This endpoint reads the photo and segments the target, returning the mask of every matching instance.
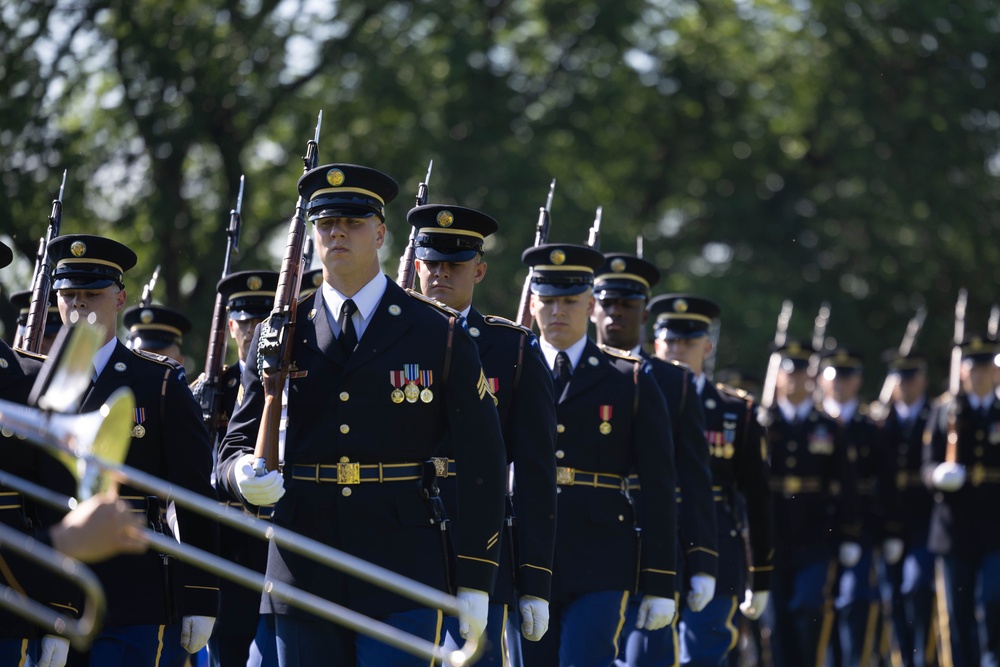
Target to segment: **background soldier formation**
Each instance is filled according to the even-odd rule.
[[[96,567],[110,599],[105,627],[87,655],[69,652],[65,640],[5,616],[0,641],[0,664],[182,665],[206,646],[212,665],[426,664],[398,649],[302,612],[277,595],[241,590],[165,555],[146,551],[134,528],[144,524],[433,642],[454,646],[483,635],[483,663],[525,665],[723,665],[744,663],[802,665],[993,665],[1000,657],[1000,535],[991,511],[1000,499],[1000,407],[997,328],[955,340],[956,386],[937,399],[927,398],[927,357],[910,349],[885,354],[892,398],[870,406],[861,401],[862,356],[848,348],[780,336],[760,404],[746,389],[715,383],[709,372],[723,307],[701,294],[651,295],[661,273],[640,255],[599,252],[597,244],[539,243],[522,254],[529,271],[529,311],[541,336],[515,322],[476,311],[472,295],[487,273],[484,242],[500,225],[482,211],[421,201],[408,214],[419,291],[402,289],[378,267],[396,181],[367,166],[332,164],[306,170],[298,185],[321,270],[302,277],[282,405],[278,458],[259,471],[261,424],[270,373],[259,343],[285,273],[262,270],[228,271],[216,288],[238,362],[223,370],[214,388],[206,374],[188,389],[180,347],[192,324],[182,312],[145,302],[126,310],[125,273],[136,263],[133,251],[112,239],[75,234],[58,236],[48,246],[54,306],[62,319],[101,328],[103,343],[81,411],[97,410],[116,388],[129,386],[137,397],[127,464],[457,596],[461,611],[456,619],[336,572],[273,542],[268,547],[235,531],[224,531],[196,514],[130,488],[89,502],[60,523],[14,493],[1,495],[3,522],[88,560],[112,559]],[[4,583],[76,614],[74,593],[43,579],[32,565],[4,554]],[[23,404],[44,357],[0,347],[0,398]],[[4,430],[4,469],[69,490],[74,481]],[[740,641],[738,612],[761,623],[753,641]],[[118,312],[123,312],[129,347],[116,338]],[[101,536],[104,550],[89,551],[85,537]],[[32,291],[17,296],[26,319]],[[49,337],[59,328],[50,316],[43,329]],[[11,262],[10,250],[1,246],[0,267]]]

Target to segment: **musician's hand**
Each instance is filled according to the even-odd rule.
[[[466,588],[459,588],[457,593],[458,605],[460,610],[459,617],[459,630],[461,637],[467,639],[480,637],[486,629],[488,618],[488,609],[489,597],[487,593],[479,590]]]
[[[212,633],[215,622],[215,618],[206,616],[185,616],[182,620],[180,645],[189,653],[192,654],[196,653],[205,647]]]
[[[81,561],[94,563],[122,553],[141,553],[147,549],[147,541],[143,534],[140,516],[131,512],[126,504],[115,496],[108,494],[98,494],[86,500],[64,517],[60,523],[50,527],[49,532],[53,548]]]
[[[282,475],[276,469],[260,477],[256,477],[253,468],[254,454],[245,454],[235,463],[235,476],[239,492],[249,503],[260,506],[273,504],[279,500],[285,493]]]
[[[38,662],[36,663],[37,667],[64,667],[68,659],[68,653],[70,645],[69,640],[63,637],[51,635],[47,635],[42,638],[40,648],[40,656]]]

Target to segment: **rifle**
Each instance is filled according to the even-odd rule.
[[[636,237],[636,256],[641,259],[643,258],[643,248],[644,240],[641,234]]]
[[[1000,329],[1000,305],[994,304],[991,308],[987,329],[988,336],[991,341],[998,342],[998,333]]]
[[[961,368],[962,352],[961,348],[965,333],[965,320],[968,295],[966,289],[962,288],[959,292],[955,309],[955,319],[952,354],[950,362],[949,385],[948,391],[950,400],[947,418],[947,441],[945,457],[945,462],[957,463],[957,447],[958,443],[957,422],[959,408],[958,399],[961,388]]]
[[[414,225],[410,232],[407,246],[401,256],[397,273],[397,284],[404,289],[412,289],[414,281],[414,265],[416,242],[418,230]],[[428,186],[433,166],[433,160],[430,160],[424,181],[419,184],[415,202],[416,207],[426,205],[429,197]]]
[[[764,423],[766,414],[774,404],[776,389],[777,376],[780,368],[781,358],[780,348],[786,343],[787,333],[793,310],[793,304],[791,300],[784,300],[777,321],[776,332],[774,338],[774,349],[770,355],[758,411],[758,421]]]
[[[222,295],[217,290],[213,311],[209,341],[204,368],[203,379],[199,386],[198,397],[204,423],[214,446],[220,423],[223,396],[219,389],[227,344],[226,325],[227,321],[226,302]],[[231,271],[231,258],[239,253],[239,239],[241,227],[241,212],[245,181],[245,176],[241,175],[239,191],[235,208],[231,210],[227,234],[227,245],[222,273],[223,280]]]
[[[257,476],[262,476],[269,470],[276,470],[279,462],[278,447],[282,392],[288,376],[295,324],[297,302],[303,270],[302,258],[306,227],[306,199],[300,194],[297,200],[295,212],[289,224],[286,249],[281,268],[272,312],[260,325],[258,344],[258,373],[264,389],[264,402],[255,449],[254,471]],[[313,140],[308,141],[306,154],[303,159],[305,173],[318,166],[318,145],[323,113],[320,110]]]
[[[35,270],[32,281],[32,292],[22,341],[23,349],[36,354],[40,351],[48,312],[51,287],[51,270],[48,247],[52,239],[59,236],[63,206],[62,201],[68,170],[64,170],[62,181],[57,198],[52,202],[52,210],[49,217],[47,234],[40,242],[36,259]]]
[[[148,283],[144,286],[142,294],[138,305],[143,308],[148,307],[152,301],[152,293],[158,278],[161,266],[157,265],[154,270]]]
[[[310,269],[314,252],[314,240],[312,235],[307,235],[304,244],[302,261],[303,271],[307,271]]]
[[[898,349],[898,357],[904,357],[908,356],[923,326],[926,316],[926,310],[922,305],[909,321],[902,340]],[[879,413],[876,417],[881,419],[886,416],[893,391],[898,383],[899,377],[896,373],[888,373],[885,379],[879,395],[877,404]]]
[[[600,229],[602,217],[602,207],[599,206],[596,211],[595,219],[592,226],[589,231],[589,235],[587,245],[594,250],[600,250]]]
[[[538,218],[536,222],[533,246],[534,248],[547,242],[551,224],[551,207],[557,179],[553,178],[551,182],[545,205],[539,209]],[[517,323],[529,329],[532,325],[532,317],[530,313],[530,284],[533,271],[530,267],[523,285],[516,318]]]

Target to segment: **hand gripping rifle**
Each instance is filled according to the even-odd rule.
[[[409,236],[408,243],[400,260],[397,273],[397,284],[404,289],[412,289],[414,281],[414,263],[417,234],[417,228],[412,226]],[[419,184],[414,206],[422,206],[427,204],[429,196],[428,186],[433,166],[433,160],[430,160],[424,181]]]
[[[965,334],[965,321],[968,296],[966,288],[962,288],[959,292],[955,309],[955,321],[952,353],[950,363],[949,384],[948,391],[950,400],[947,418],[947,442],[944,462],[957,463],[957,451],[958,441],[957,422],[959,410],[958,398],[961,388],[961,378],[962,344]]]
[[[295,324],[296,308],[303,270],[302,258],[304,241],[306,234],[306,200],[301,194],[297,200],[295,212],[289,224],[286,248],[282,263],[272,312],[260,327],[257,352],[258,360],[258,371],[264,390],[264,406],[255,447],[255,459],[253,467],[257,476],[262,476],[270,470],[277,470],[279,459],[278,453],[279,425],[281,414],[281,395],[288,375]],[[322,120],[322,110],[318,117],[314,138],[308,142],[306,154],[303,159],[305,173],[318,166],[318,145]]]
[[[922,305],[909,321],[898,349],[898,356],[902,358],[909,355],[926,319],[926,310]],[[878,419],[884,419],[888,413],[888,407],[892,399],[893,392],[899,381],[899,375],[890,371],[886,376],[876,404],[878,414],[874,415]]]
[[[204,368],[203,379],[199,386],[198,397],[204,423],[214,446],[220,425],[219,421],[222,411],[223,396],[219,388],[222,374],[228,336],[226,334],[227,323],[226,300],[217,290],[213,311],[209,341]],[[231,258],[239,254],[239,240],[242,222],[241,213],[245,182],[245,176],[241,175],[239,191],[235,208],[231,210],[227,234],[227,245],[222,273],[222,279],[226,278],[231,270]]]
[[[551,182],[545,205],[540,208],[535,228],[533,248],[546,243],[549,235],[551,223],[551,207],[557,179],[553,178]],[[516,318],[517,323],[530,329],[532,325],[532,317],[530,313],[530,286],[532,271],[530,267],[523,285]]]
[[[786,342],[788,329],[793,311],[793,304],[791,300],[784,300],[778,317],[772,352],[770,356],[764,382],[760,403],[758,407],[758,421],[763,424],[766,420],[766,415],[773,405],[775,400],[777,378],[781,363],[781,354],[780,349]]]
[[[32,290],[28,314],[23,335],[22,345],[25,350],[34,353],[40,352],[48,312],[52,270],[48,253],[48,246],[52,239],[59,236],[63,207],[62,201],[68,170],[64,170],[62,181],[57,198],[53,201],[46,236],[40,241],[32,283]]]

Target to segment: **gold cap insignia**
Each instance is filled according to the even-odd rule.
[[[145,309],[140,312],[140,321],[145,324],[149,324],[153,322],[154,318],[154,314],[152,310],[148,309]]]
[[[840,352],[836,355],[835,364],[842,365],[848,363],[850,360],[850,355],[844,352]]]
[[[339,169],[335,168],[327,171],[326,179],[330,185],[335,187],[340,186],[345,182],[346,178],[344,173]]]
[[[787,352],[792,355],[796,355],[801,352],[801,348],[799,344],[795,343],[790,343],[787,348]]]
[[[70,249],[73,256],[78,257],[83,256],[86,252],[87,247],[85,243],[81,241],[76,241],[71,244]]]
[[[247,278],[247,286],[249,289],[254,291],[262,289],[263,282],[261,277],[256,275],[252,275]]]
[[[453,213],[447,210],[442,210],[437,214],[436,219],[437,223],[442,227],[446,228],[451,226],[454,221],[454,217]]]
[[[983,343],[980,337],[973,337],[970,341],[970,347],[972,351],[980,351],[983,347]]]
[[[323,281],[323,276],[321,272],[315,274],[312,278],[312,282],[314,286],[319,287]]]
[[[626,267],[626,263],[624,259],[620,258],[615,258],[611,263],[610,267],[614,272],[619,273],[624,272]]]
[[[673,308],[675,312],[684,313],[688,311],[689,307],[687,302],[683,299],[677,299],[674,303]]]
[[[562,265],[566,260],[566,256],[564,251],[557,249],[550,252],[550,261],[555,265]]]

